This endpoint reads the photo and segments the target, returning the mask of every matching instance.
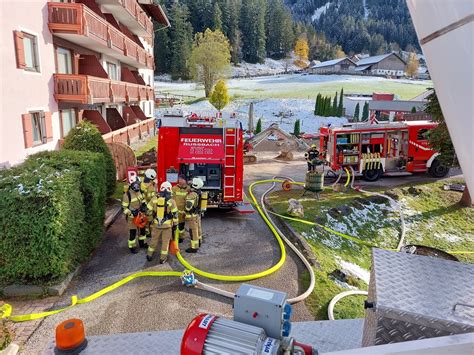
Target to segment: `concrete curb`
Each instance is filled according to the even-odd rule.
[[[288,224],[279,218],[277,217],[272,217],[273,221],[275,222],[285,235],[302,253],[306,258],[311,265],[315,267],[320,268],[320,264],[319,264],[315,255],[312,248],[306,240]],[[273,212],[275,212],[271,206],[267,202],[267,209]]]
[[[0,350],[0,355],[16,355],[19,351],[20,346],[14,343],[11,343],[7,348],[1,351]]]
[[[109,216],[104,222],[104,227],[106,231],[115,221],[121,213],[122,212],[122,208],[119,206],[115,206],[114,208],[113,206],[113,211]]]

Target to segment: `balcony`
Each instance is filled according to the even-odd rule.
[[[137,102],[145,100],[154,100],[154,91],[152,87],[148,86],[121,81],[117,81],[88,75],[60,74],[54,74],[54,78],[55,92],[54,96],[57,102],[74,102],[82,104]]]
[[[142,37],[151,37],[153,34],[153,24],[144,11],[137,2],[136,0],[95,0],[97,4],[101,5],[106,11],[110,13],[135,34]]]
[[[106,54],[136,68],[154,68],[154,61],[153,56],[149,54],[138,44],[93,11],[83,4],[77,3],[64,3],[48,2],[49,20],[48,26],[50,30],[55,36],[63,38],[71,42],[94,51]]]

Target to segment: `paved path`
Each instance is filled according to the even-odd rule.
[[[220,296],[194,289],[187,289],[181,286],[177,278],[146,278],[136,280],[93,302],[45,319],[26,344],[25,353],[31,354],[41,351],[54,334],[54,327],[61,321],[76,316],[84,321],[87,334],[94,335],[161,330],[183,329],[199,312],[210,312],[232,318],[232,306],[231,301]],[[276,241],[258,214],[242,216],[234,212],[211,211],[203,221],[204,232],[208,235],[199,254],[192,256],[182,253],[190,263],[204,270],[225,274],[247,274],[265,270],[276,263],[280,256]],[[179,270],[183,269],[173,256],[170,264],[159,265],[156,259],[151,263],[146,262],[144,249],[138,255],[131,255],[126,248],[126,223],[120,218],[108,231],[101,246],[72,283],[67,292],[56,306],[68,303],[71,295],[86,296],[134,272],[142,270]],[[249,283],[288,292],[290,298],[304,291],[298,283],[298,275],[305,270],[301,263],[293,253],[289,252],[286,264],[273,275]],[[313,319],[303,302],[294,307],[294,321],[301,321]],[[226,283],[207,280],[197,277],[203,281],[234,292],[239,287],[239,283]]]
[[[27,342],[23,352],[29,354],[40,353],[54,335],[55,325],[66,319],[76,317],[83,319],[88,335],[106,335],[120,333],[182,329],[200,312],[210,312],[232,318],[232,306],[231,301],[220,296],[194,289],[187,289],[181,286],[177,278],[144,278],[135,280],[115,291],[91,303],[79,306],[69,311],[45,319]],[[258,214],[242,216],[234,212],[210,211],[203,221],[204,232],[208,235],[200,253],[195,255],[184,255],[190,263],[204,270],[225,274],[246,274],[265,270],[277,262],[279,258],[279,251],[276,241]],[[169,264],[159,265],[155,259],[151,264],[146,261],[144,249],[134,256],[129,253],[126,244],[126,225],[122,217],[113,224],[104,237],[103,243],[78,276],[74,279],[65,295],[54,306],[69,305],[71,295],[86,296],[134,272],[145,270],[184,270],[173,256]],[[286,291],[292,298],[303,291],[298,283],[298,275],[305,270],[301,263],[290,250],[286,264],[272,276],[250,282],[256,285]],[[266,179],[276,175],[290,175],[300,181],[304,179],[306,165],[303,160],[288,162],[278,162],[267,158],[260,159],[260,164],[246,166],[245,178],[246,184],[259,179]],[[380,180],[379,185],[394,186],[412,181],[432,180],[427,175],[404,178],[387,178]],[[299,303],[294,309],[294,321],[313,320],[304,303]],[[234,292],[238,287],[239,283],[225,283],[198,278],[203,281]],[[262,193],[267,186],[258,186],[257,192]]]

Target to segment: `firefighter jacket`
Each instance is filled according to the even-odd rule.
[[[145,198],[142,192],[136,192],[130,189],[124,193],[122,200],[122,205],[123,213],[128,216],[133,214],[137,212],[142,208],[142,204],[145,203]]]
[[[146,182],[142,182],[141,185],[141,189],[143,193],[147,203],[149,203],[156,195],[156,185],[155,181],[151,181],[147,183]]]
[[[176,203],[177,207],[180,212],[183,212],[185,209],[185,205],[186,197],[191,190],[190,186],[187,183],[184,187],[179,185],[175,185],[172,189],[172,197]]]
[[[199,195],[193,190],[186,195],[185,200],[185,212],[187,216],[191,216],[195,215],[200,212],[199,211]]]
[[[159,227],[170,227],[178,224],[178,210],[176,204],[174,200],[170,198],[161,196],[154,196],[147,206],[148,214],[153,218],[153,224]]]

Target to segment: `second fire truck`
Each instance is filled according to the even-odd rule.
[[[438,158],[439,154],[429,146],[428,139],[429,132],[436,127],[437,123],[426,121],[410,121],[406,122],[389,122],[380,124],[360,123],[347,124],[341,127],[320,127],[320,152],[332,170],[336,171],[351,167],[368,181],[375,181],[384,175],[394,176],[399,175],[408,175],[419,172],[429,172],[432,176],[440,178],[448,175],[449,169],[442,164]]]

